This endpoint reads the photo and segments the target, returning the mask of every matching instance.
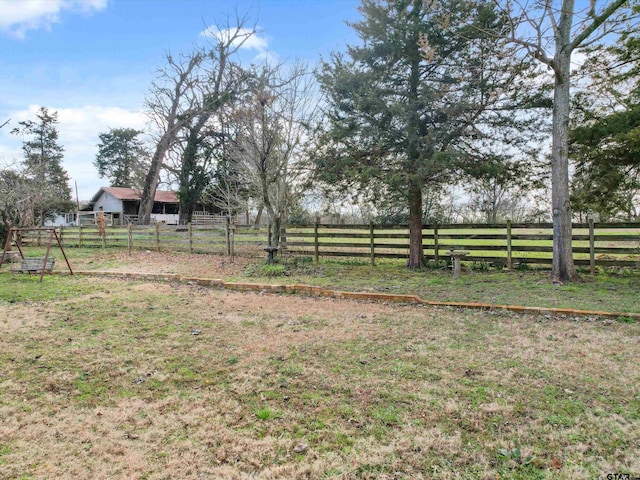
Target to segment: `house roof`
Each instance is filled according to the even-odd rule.
[[[102,192],[106,192],[121,200],[140,200],[142,192],[138,189],[119,187],[101,187],[99,191],[95,194],[91,200],[91,203],[95,203],[99,198]],[[179,203],[179,201],[176,193],[172,191],[160,190],[156,190],[154,201],[161,203]]]

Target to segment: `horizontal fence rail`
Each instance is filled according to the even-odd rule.
[[[469,262],[481,262],[513,268],[529,264],[551,265],[553,252],[553,225],[549,223],[536,224],[508,222],[504,224],[469,224],[423,225],[422,236],[423,255],[430,260],[449,261],[451,250],[470,252],[463,260]],[[320,257],[354,257],[369,258],[373,265],[377,258],[408,258],[409,246],[409,231],[407,225],[343,225],[314,223],[287,228],[283,235],[286,239],[287,253],[313,256],[317,262]],[[573,223],[573,246],[574,260],[577,265],[589,266],[594,272],[596,265],[606,267],[614,266],[640,268],[640,223],[590,223]]]
[[[237,253],[242,254],[257,252],[263,253],[260,248],[268,244],[267,230],[243,226],[227,225],[167,225],[158,223],[150,226],[142,226],[130,224],[125,226],[106,226],[104,237],[99,234],[96,225],[57,228],[64,248],[85,247],[113,247],[131,250],[178,251],[193,253],[211,253],[228,255]],[[27,246],[39,246],[45,240],[33,234],[21,237],[21,242]]]
[[[95,225],[74,227],[59,227],[59,234],[64,247],[99,247],[103,246],[161,251],[178,251],[201,253],[263,255],[262,249],[268,244],[268,230],[225,223],[221,225],[199,225],[193,224],[173,226],[161,224],[146,226],[131,225],[107,227],[105,236],[101,238]],[[534,224],[508,222],[504,224],[471,224],[423,225],[422,234],[423,254],[428,261],[450,261],[450,250],[467,251],[466,262],[479,262],[512,268],[532,264],[551,265],[553,250],[552,223]],[[366,258],[374,265],[377,259],[407,259],[409,250],[409,233],[407,225],[343,225],[314,223],[306,225],[289,226],[282,230],[281,251],[288,255],[310,255],[317,261],[322,257],[341,257]],[[640,223],[573,223],[573,248],[575,264],[588,267],[595,271],[595,266],[640,268]],[[33,234],[21,239],[27,244],[35,245],[44,240]]]

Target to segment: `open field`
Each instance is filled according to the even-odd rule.
[[[579,479],[603,478],[611,472],[640,474],[640,324],[609,320],[586,321],[544,317],[271,295],[244,294],[186,285],[137,282],[103,278],[47,276],[40,285],[35,277],[1,274],[0,279],[0,478],[114,478],[343,479],[458,478],[467,479],[528,478]]]

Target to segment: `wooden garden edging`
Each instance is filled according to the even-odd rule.
[[[419,304],[431,306],[481,310],[501,310],[524,314],[538,314],[560,316],[586,316],[612,318],[626,317],[640,321],[640,313],[626,312],[616,312],[581,310],[497,304],[491,304],[468,302],[443,302],[426,300],[416,295],[403,295],[365,292],[353,292],[325,289],[321,287],[303,284],[281,285],[247,283],[243,282],[226,282],[220,279],[215,279],[195,277],[187,277],[175,274],[151,274],[112,272],[83,271],[74,273],[81,275],[98,276],[168,282],[177,282],[201,286],[221,288],[238,291],[297,294],[340,299],[362,300],[393,303]]]

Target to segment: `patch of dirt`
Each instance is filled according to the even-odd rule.
[[[47,311],[44,308],[38,307],[25,308],[24,305],[16,305],[8,306],[0,305],[0,317],[4,317],[0,322],[0,332],[7,332],[16,331],[22,329],[28,329],[45,327],[50,324],[50,318]]]
[[[110,253],[98,252],[93,258],[85,259],[74,259],[72,267],[77,271],[86,270],[125,273],[142,273],[186,275],[194,277],[209,278],[222,278],[241,274],[248,265],[256,260],[245,257],[236,257],[232,260],[226,256],[207,254],[193,254],[174,252],[132,251],[130,254],[126,252]]]

